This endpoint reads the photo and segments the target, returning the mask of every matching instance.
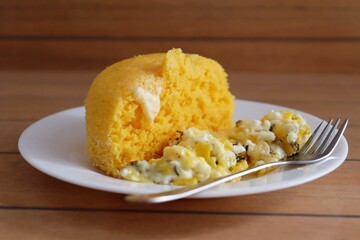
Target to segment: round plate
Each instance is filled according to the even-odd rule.
[[[85,129],[85,112],[84,107],[79,107],[60,112],[39,120],[26,129],[22,134],[19,140],[19,149],[21,154],[27,162],[37,169],[51,176],[70,183],[94,189],[119,193],[130,194],[143,194],[169,190],[177,187],[169,186],[144,183],[138,183],[118,179],[107,176],[91,165],[89,158],[85,151],[86,140]],[[346,158],[348,150],[348,145],[346,140],[343,136],[332,155],[333,159],[315,164],[298,167],[280,167],[263,177],[244,179],[236,183],[227,183],[192,196],[192,198],[205,198],[235,196],[259,193],[282,189],[305,183],[316,179],[329,173],[341,165]],[[288,108],[274,105],[256,102],[240,100],[236,100],[236,107],[234,116],[234,120],[245,119],[259,119],[270,110],[283,110]],[[306,113],[295,110],[304,116],[313,129],[320,123],[320,119]]]

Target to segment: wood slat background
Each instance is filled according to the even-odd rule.
[[[229,79],[232,93],[238,98],[282,105],[312,114],[324,119],[335,117],[350,118],[349,130],[345,134],[353,139],[350,143],[349,159],[353,159],[360,155],[360,114],[360,100],[359,96],[360,90],[359,75],[327,75],[299,74],[295,75],[289,74],[248,74],[235,72],[230,74]],[[90,85],[97,73],[92,71],[73,71],[69,72],[37,71],[9,72],[2,71],[0,75],[1,82],[0,95],[0,131],[3,136],[0,140],[0,152],[17,152],[17,138],[26,126],[39,119],[58,111],[83,105],[85,97]]]
[[[0,235],[8,239],[46,239],[50,236],[55,239],[79,238],[94,239],[106,237],[114,237],[128,239],[139,239],[149,235],[157,239],[217,239],[221,238],[236,239],[240,236],[245,239],[265,236],[269,239],[278,239],[282,236],[289,236],[293,239],[301,239],[305,236],[310,239],[357,239],[360,221],[360,197],[359,193],[360,179],[360,107],[358,94],[360,87],[358,75],[270,74],[249,74],[230,72],[231,91],[238,97],[283,105],[300,109],[323,118],[338,116],[350,118],[350,124],[345,135],[349,144],[349,153],[346,161],[335,171],[315,181],[292,188],[279,191],[253,195],[228,198],[193,200],[189,199],[157,205],[138,205],[125,202],[122,195],[84,188],[52,178],[34,168],[24,161],[17,150],[17,143],[20,133],[33,122],[54,112],[81,105],[91,82],[97,72],[90,71],[1,71],[0,76],[1,81],[0,96],[0,161],[2,165],[0,169]]]
[[[13,211],[9,210],[0,213],[0,219],[8,219],[9,225],[0,223],[0,227],[7,227],[10,233],[7,237],[15,239],[24,239],[24,234],[18,231],[20,225],[22,230],[27,232],[26,236],[33,236],[33,239],[46,239],[50,236],[54,239],[97,239],[101,238],[138,239],[144,239],[144,236],[151,236],[151,239],[238,239],[239,234],[244,239],[251,239],[259,237],[257,229],[259,226],[267,239],[278,239],[283,236],[292,236],[291,239],[356,239],[358,231],[356,226],[360,221],[347,218],[339,219],[340,218],[295,217],[281,216],[277,217],[271,216],[257,216],[243,215],[239,216],[227,215],[215,217],[209,214],[190,214],[156,213],[116,211],[59,211],[55,210],[49,211],[19,210]],[[303,230],[302,235],[294,235],[294,231],[297,227]],[[317,229],[313,231],[306,231],[306,229]],[[192,224],[188,224],[190,216]],[[234,232],[234,228],[239,230]]]
[[[103,238],[142,239],[150,236],[155,239],[257,239],[326,239],[358,239],[360,220],[360,14],[360,1],[356,0],[206,0],[186,0],[180,1],[158,0],[72,0],[0,0],[0,239],[99,239]],[[346,161],[332,173],[309,183],[275,192],[228,198],[193,200],[189,199],[157,205],[137,205],[124,202],[123,195],[98,191],[69,184],[48,176],[32,167],[21,157],[17,145],[18,137],[30,124],[52,113],[81,105],[94,78],[104,67],[122,59],[136,55],[155,52],[164,52],[174,47],[180,47],[186,52],[199,54],[216,59],[228,72],[232,92],[238,98],[276,104],[297,109],[327,119],[333,117],[350,118],[350,123],[345,135],[349,145],[349,152]]]
[[[360,2],[356,0],[328,0],[324,1],[248,0],[173,1],[161,0],[152,1],[138,0],[133,1],[97,0],[54,1],[36,0],[27,1],[14,0],[0,2],[0,69],[68,69],[99,70],[121,59],[143,53],[162,52],[174,47],[180,47],[186,52],[198,53],[218,60],[228,71],[297,72],[360,73]]]

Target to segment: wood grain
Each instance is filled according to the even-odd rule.
[[[0,234],[6,234],[9,238],[46,239],[50,236],[54,239],[67,239],[71,238],[80,239],[96,239],[100,236],[104,238],[140,239],[144,236],[150,236],[154,239],[221,239],[236,239],[240,236],[245,239],[250,239],[258,237],[259,233],[266,234],[266,239],[277,239],[282,236],[292,236],[292,239],[356,239],[360,218],[332,218],[298,217],[248,216],[244,215],[236,216],[176,214],[157,214],[114,212],[55,211],[5,210],[0,212]]]
[[[174,1],[158,0],[149,2],[144,0],[128,1],[103,1],[95,0],[91,1],[77,0],[69,3],[60,0],[45,2],[40,0],[24,1],[2,1],[0,5],[0,35],[7,36],[56,36],[79,37],[89,36],[97,38],[102,37],[141,37],[210,38],[360,38],[360,5],[358,1],[352,0],[337,1],[333,0],[321,1],[305,1],[298,0],[292,1],[278,0],[266,1],[262,0],[252,1],[248,0],[242,1],[229,0],[225,1],[190,1]]]
[[[337,1],[333,0],[304,2],[299,0],[292,1],[278,0],[267,1],[261,0],[252,1],[248,0],[242,1],[231,0],[221,1],[175,1],[158,0],[149,2],[144,0],[128,1],[75,0],[70,4],[61,0],[47,2],[40,0],[22,1],[0,1],[0,70],[17,69],[49,69],[54,70],[75,69],[98,70],[121,59],[140,54],[156,52],[164,52],[174,47],[181,47],[187,52],[197,53],[216,59],[228,69],[236,71],[280,72],[343,73],[359,73],[360,57],[360,3],[355,0]]]
[[[0,161],[5,168],[0,169],[1,178],[7,180],[0,183],[1,206],[6,207],[50,208],[83,209],[94,210],[98,209],[125,210],[123,209],[141,210],[186,212],[199,213],[203,212],[220,213],[257,213],[265,215],[270,213],[287,214],[324,215],[339,215],[360,216],[360,199],[359,192],[360,181],[359,177],[360,171],[360,161],[346,161],[341,167],[330,174],[315,181],[289,189],[256,195],[228,198],[195,200],[189,199],[157,205],[138,205],[125,202],[122,195],[97,191],[80,187],[57,180],[40,172],[29,165],[17,154],[0,154]]]
[[[360,214],[360,67],[360,2],[355,0],[295,1],[277,0],[201,0],[197,1],[137,0],[77,0],[71,1],[14,0],[0,2],[0,164],[0,239],[95,239],[104,238],[141,239],[145,237],[160,239],[248,239],[280,239],[284,238],[299,239],[357,239],[359,234]],[[230,198],[193,200],[189,199],[151,206],[130,204],[124,201],[123,195],[93,190],[69,184],[48,176],[29,165],[18,153],[17,144],[20,133],[33,122],[55,112],[82,105],[92,80],[106,66],[125,58],[153,52],[164,52],[174,47],[181,47],[185,52],[196,53],[215,59],[221,63],[229,73],[231,90],[237,98],[276,104],[300,110],[327,119],[331,117],[349,117],[350,124],[345,134],[349,144],[348,159],[335,171],[315,181],[292,188],[261,194]]]
[[[360,134],[360,105],[358,94],[360,90],[359,75],[313,75],[305,74],[301,75],[283,74],[272,75],[260,74],[247,74],[235,72],[229,72],[231,90],[235,96],[239,98],[276,104],[304,111],[325,119],[335,117],[350,118],[350,125],[345,134],[349,141],[350,148],[348,158],[353,159],[360,156],[359,138]],[[83,105],[86,94],[93,79],[98,73],[91,71],[45,72],[32,71],[21,72],[0,72],[1,83],[0,92],[0,130],[2,134],[0,138],[0,152],[17,152],[17,139],[21,132],[34,121],[53,113],[69,108]],[[332,112],[327,108],[331,106]]]
[[[76,70],[96,69],[97,71],[122,59],[141,54],[160,52],[164,52],[175,47],[182,48],[185,52],[198,54],[215,59],[229,71],[254,72],[301,72],[344,73],[359,73],[360,57],[360,42],[354,41],[279,41],[228,41],[224,40],[214,41],[195,41],[167,40],[155,41],[138,39],[138,40],[118,40],[112,41],[96,40],[92,41],[84,40],[54,40],[50,39],[24,40],[6,40],[0,38],[0,70],[18,69],[59,70],[69,69]]]
[[[259,101],[281,101],[285,102],[304,101],[350,101],[355,102],[360,101],[358,94],[360,91],[360,75],[320,74],[270,74],[248,73],[228,71],[231,92],[238,98]],[[0,97],[52,97],[75,98],[84,98],[93,80],[100,71],[35,71],[31,70],[29,71],[0,71]]]
[[[0,120],[0,132],[2,133],[0,136],[0,153],[18,153],[18,139],[22,132],[36,120]],[[360,153],[360,126],[350,122],[349,126],[345,133],[345,136],[347,140],[349,145],[349,149],[348,158],[351,159],[359,159]]]
[[[0,120],[10,120],[14,119],[27,120],[36,120],[56,112],[75,107],[83,106],[84,98],[62,98],[26,97],[20,98],[4,97],[0,103],[0,107],[2,115],[0,115]],[[270,103],[286,106],[285,108],[292,108],[318,116],[320,118],[327,119],[336,117],[347,118],[351,118],[351,124],[359,125],[360,117],[356,112],[359,108],[359,103],[353,103],[330,101],[318,102],[314,103],[307,101],[299,101],[289,102],[272,100]],[[331,105],[331,112],[324,106]]]
[[[312,75],[306,74],[302,75],[282,74],[273,75],[255,74],[248,74],[233,72],[229,72],[231,90],[237,98],[259,101],[277,104],[307,112],[325,119],[338,116],[350,118],[350,122],[351,126],[359,126],[360,118],[360,107],[358,94],[360,91],[360,79],[359,75],[347,76],[349,75]],[[55,112],[69,108],[83,105],[84,99],[93,79],[96,75],[96,72],[79,71],[59,72],[44,72],[28,71],[21,74],[14,72],[4,72],[0,73],[1,82],[0,95],[0,120],[9,120],[13,119],[26,120],[26,119],[35,120]],[[328,106],[333,110],[329,112]]]
[[[38,119],[50,114],[70,107],[82,105],[88,89],[97,72],[93,71],[44,72],[34,71],[21,72],[15,71],[0,72],[0,161],[3,167],[0,168],[0,235],[8,239],[17,238],[46,239],[50,236],[55,239],[72,238],[83,238],[118,237],[128,239],[151,235],[157,238],[192,239],[204,238],[208,239],[229,238],[241,236],[245,238],[258,238],[265,235],[270,239],[288,235],[295,239],[311,238],[320,239],[356,239],[360,216],[359,176],[360,172],[360,117],[358,92],[360,83],[358,75],[337,75],[249,74],[234,72],[229,72],[231,90],[237,97],[278,104],[299,109],[324,118],[335,116],[350,117],[350,125],[346,133],[350,148],[348,159],[335,171],[315,181],[295,187],[279,191],[247,196],[228,198],[193,200],[189,199],[157,205],[136,205],[125,202],[122,195],[89,189],[69,184],[48,176],[26,163],[17,151],[17,140],[21,132],[30,124]]]

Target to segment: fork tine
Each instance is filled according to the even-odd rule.
[[[343,123],[335,136],[332,140],[330,144],[326,149],[324,153],[325,156],[327,156],[331,154],[334,150],[341,138],[346,128],[348,123],[348,119],[345,119],[344,123]]]
[[[330,120],[325,127],[318,137],[313,145],[309,150],[310,154],[314,154],[315,150],[316,151],[323,141],[324,138],[329,128],[330,127],[333,120],[334,119],[330,119]]]
[[[323,119],[322,121],[313,132],[309,138],[301,149],[298,154],[305,154],[307,151],[315,141],[316,140],[315,137],[320,128],[325,121]]]
[[[336,130],[338,126],[340,121],[340,118],[337,119],[337,120],[330,131],[329,132],[324,140],[318,147],[314,153],[315,154],[319,154],[323,153],[326,148],[328,145],[334,132],[335,132],[335,128]]]

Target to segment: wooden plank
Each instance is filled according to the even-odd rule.
[[[355,0],[337,1],[333,0],[321,1],[286,1],[282,0],[266,1],[237,1],[233,0],[225,1],[190,1],[172,1],[160,0],[148,2],[143,0],[137,1],[93,1],[75,0],[70,5],[60,0],[48,2],[38,0],[29,1],[2,1],[0,5],[0,35],[31,36],[73,36],[138,37],[195,37],[266,38],[360,38],[360,23],[359,2]]]
[[[326,119],[333,117],[335,111],[337,116],[350,118],[350,129],[345,134],[349,140],[350,147],[349,158],[360,156],[358,146],[359,136],[360,106],[358,96],[360,83],[358,75],[351,76],[341,75],[283,75],[242,74],[230,72],[230,80],[231,90],[236,97],[282,105],[304,111]],[[58,111],[73,107],[82,105],[88,89],[96,73],[84,71],[54,72],[31,72],[1,72],[0,105],[0,127],[2,134],[0,138],[1,146],[0,151],[7,152],[17,151],[17,139],[23,129],[37,119]],[[333,106],[331,113],[327,110],[329,105]]]
[[[0,153],[12,152],[10,153],[18,152],[17,143],[18,145],[18,139],[23,131],[35,121],[33,120],[18,120],[0,120],[0,133],[1,131],[0,140]],[[345,136],[347,140],[349,145],[349,149],[348,158],[351,159],[360,159],[360,125],[356,125],[351,121],[349,126],[345,133]]]
[[[360,181],[359,177],[360,171],[360,161],[347,161],[339,168],[330,174],[312,182],[299,186],[279,191],[254,195],[229,198],[211,199],[185,199],[180,201],[154,205],[139,205],[127,203],[123,199],[123,195],[92,190],[66,183],[48,176],[38,171],[26,163],[18,154],[0,154],[0,161],[4,167],[0,169],[0,202],[3,207],[13,207],[75,208],[88,209],[130,210],[176,211],[181,212],[187,211],[194,212],[256,213],[267,214],[273,213],[280,214],[314,214],[337,215],[360,215]]]
[[[283,75],[240,74],[230,71],[230,80],[231,90],[235,96],[246,99],[277,104],[304,111],[325,119],[338,116],[350,118],[350,128],[345,134],[349,141],[350,147],[349,158],[355,158],[359,156],[359,136],[360,106],[358,96],[360,83],[358,75],[351,76],[341,75]],[[17,138],[23,129],[37,119],[61,110],[82,105],[88,89],[96,73],[71,71],[67,72],[1,72],[0,105],[0,122],[2,137],[0,137],[1,151],[17,151]],[[329,105],[332,109],[331,113],[328,109]]]
[[[228,71],[231,92],[238,98],[255,100],[256,101],[282,101],[286,102],[303,101],[352,101],[357,102],[360,100],[358,94],[360,91],[360,75],[308,74],[272,74],[244,73]],[[94,71],[0,71],[0,97],[61,97],[68,98],[85,97],[86,94],[98,72]]]
[[[136,55],[157,52],[164,52],[174,47],[181,47],[185,52],[196,53],[218,60],[228,71],[255,72],[291,72],[360,73],[360,41],[304,41],[235,41],[229,40],[211,41],[201,40],[197,41],[165,40],[158,41],[146,40],[124,40],[114,41],[96,40],[92,41],[82,40],[71,41],[63,40],[31,40],[27,41],[15,40],[0,40],[0,69],[4,70],[29,69],[49,69],[54,70],[59,69],[84,70],[93,69],[97,71],[119,60]]]
[[[84,98],[77,98],[47,97],[2,97],[0,103],[0,120],[30,120],[28,119],[34,120],[42,118],[53,113],[57,112],[71,108],[81,106],[84,104]]]
[[[15,119],[24,120],[28,119],[35,120],[59,111],[74,107],[82,106],[84,101],[84,97],[74,98],[48,97],[2,97],[0,103],[0,120],[11,120]],[[329,101],[316,102],[304,101],[294,101],[272,100],[268,102],[271,103],[276,104],[303,111],[312,114],[321,118],[328,119],[332,117],[350,118],[352,124],[358,124],[360,121],[359,109],[360,107],[358,102],[353,103],[344,101],[343,102]],[[331,105],[331,112],[329,112],[328,105]]]
[[[349,146],[348,158],[351,159],[359,159],[360,155],[360,127],[358,126],[356,127],[348,127],[348,128],[344,134]],[[350,121],[352,120],[351,118]]]
[[[68,71],[66,72],[60,71],[0,71],[0,97],[49,97],[78,98],[84,98],[93,81],[98,73],[90,71]]]
[[[10,121],[0,121],[0,133],[1,131],[0,140],[0,153],[14,153],[19,151],[17,146],[18,144],[18,140],[21,134],[33,121],[19,121],[14,120]]]
[[[248,216],[244,215],[236,216],[184,214],[159,214],[112,212],[53,211],[9,210],[0,211],[0,234],[6,239],[49,239],[49,235],[53,239],[108,239],[112,238],[123,239],[143,239],[151,236],[151,239],[236,239],[258,239],[266,235],[266,239],[277,239],[282,236],[291,236],[291,239],[357,239],[360,218],[332,218],[275,216]]]
[[[341,102],[346,101],[359,102],[360,100],[358,95],[360,91],[360,75],[321,74],[273,74],[243,73],[230,71],[229,74],[230,90],[237,98],[268,102],[275,101],[284,103],[298,101],[298,102],[309,101],[314,102],[333,101],[337,101]]]

